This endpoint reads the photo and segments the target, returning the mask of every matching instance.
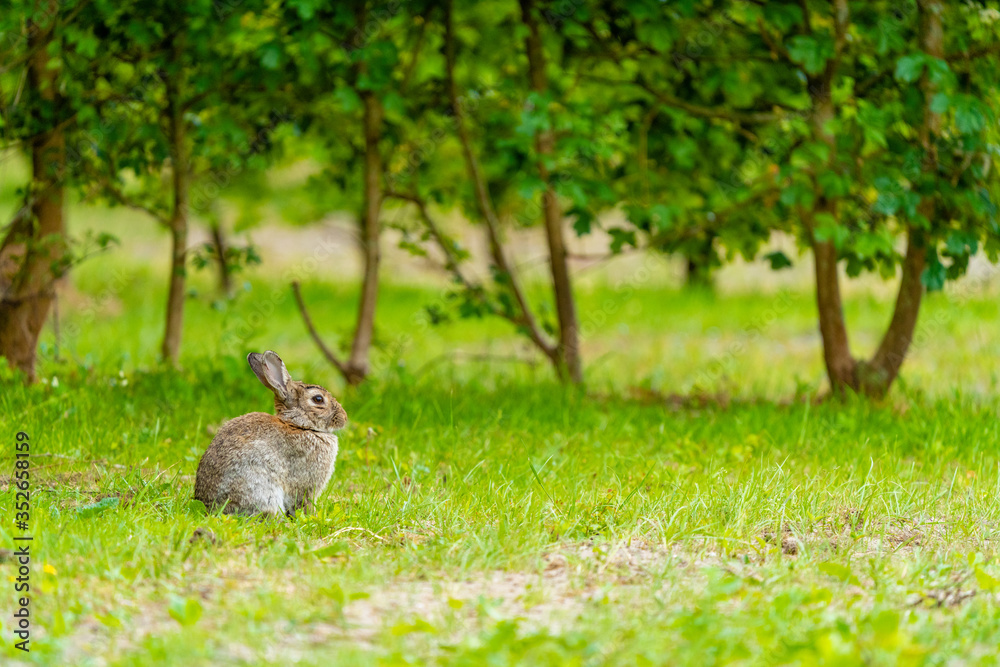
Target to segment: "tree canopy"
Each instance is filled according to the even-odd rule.
[[[775,233],[790,234],[814,262],[819,326],[831,388],[882,395],[896,378],[913,336],[923,294],[962,276],[978,252],[995,261],[1000,250],[996,170],[1000,13],[991,3],[920,0],[864,2],[689,0],[681,2],[338,2],[285,0],[238,2],[20,2],[3,15],[2,136],[8,149],[29,152],[35,165],[23,208],[6,230],[3,246],[5,291],[0,308],[0,354],[31,373],[34,340],[49,305],[36,302],[73,261],[61,221],[63,188],[145,211],[172,231],[171,287],[161,354],[175,361],[179,352],[190,217],[211,220],[212,201],[238,181],[262,177],[269,165],[305,154],[322,165],[299,217],[315,217],[336,208],[356,211],[363,268],[354,336],[338,350],[313,331],[327,358],[354,384],[369,374],[384,227],[397,227],[410,251],[435,257],[454,280],[453,303],[461,316],[499,316],[518,327],[565,380],[583,382],[584,371],[566,242],[569,235],[605,234],[609,255],[632,250],[685,255],[694,281],[709,283],[712,270],[736,256],[765,261],[777,271],[796,260],[779,251],[761,253]],[[841,272],[901,278],[889,325],[870,359],[854,357],[841,304]],[[506,239],[508,229],[537,227],[549,252],[550,300],[526,292]],[[466,271],[467,253],[436,219],[454,208],[483,233],[493,271],[484,279]]]

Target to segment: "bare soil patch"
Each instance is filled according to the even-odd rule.
[[[274,629],[282,635],[281,645],[270,645],[259,652],[239,644],[223,645],[221,658],[237,661],[275,660],[294,661],[307,656],[311,649],[342,641],[371,648],[387,627],[400,633],[433,631],[441,641],[455,641],[498,619],[517,619],[526,630],[560,633],[571,629],[579,616],[594,604],[631,605],[640,593],[648,593],[660,575],[677,572],[695,588],[707,583],[707,567],[720,568],[738,577],[759,578],[764,559],[753,561],[744,555],[719,551],[702,540],[663,545],[654,541],[635,539],[619,543],[589,541],[557,545],[540,555],[537,569],[471,572],[463,576],[432,572],[394,578],[323,610],[319,618],[299,627]],[[880,527],[882,534],[876,538],[859,513],[848,510],[803,534],[788,527],[780,534],[764,533],[759,539],[781,558],[799,558],[809,550],[851,548],[856,554],[875,553],[897,557],[911,556],[913,549],[941,546],[943,521],[931,519]],[[158,592],[155,582],[132,591],[133,598],[119,601],[130,616],[126,630],[111,629],[92,616],[82,621],[68,639],[67,659],[71,662],[106,654],[110,646],[121,652],[136,647],[148,636],[169,634],[181,630],[167,612],[166,603],[149,600]],[[293,600],[316,583],[294,576],[279,578],[252,565],[244,544],[206,571],[192,566],[185,576],[189,588],[182,594],[206,601],[205,622],[211,622],[210,602],[219,595],[238,596],[266,588]],[[964,569],[927,584],[926,589],[910,595],[900,606],[932,610],[960,605],[986,593],[977,590],[975,578]],[[402,533],[386,536],[343,534],[335,538],[356,540],[357,555],[410,538]],[[189,538],[192,548],[218,549],[214,534],[200,528]],[[868,591],[852,585],[850,595],[865,596]],[[867,537],[852,537],[851,532],[865,529]],[[419,540],[434,528],[414,534]]]

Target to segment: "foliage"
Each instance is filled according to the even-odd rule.
[[[91,191],[113,203],[146,210],[157,220],[168,222],[176,206],[169,180],[179,148],[184,151],[192,186],[188,205],[192,213],[210,217],[212,201],[245,170],[262,168],[276,129],[290,118],[277,91],[279,81],[260,47],[273,27],[273,21],[264,15],[261,3],[243,3],[239,12],[219,12],[212,3],[188,3],[180,10],[170,2],[140,1],[116,4],[114,14],[103,18],[90,29],[101,35],[100,55],[81,79],[102,95],[81,112],[94,123],[77,126],[88,143],[82,175]],[[182,127],[175,131],[169,118],[179,113]]]
[[[785,269],[793,259],[766,247],[776,232],[792,233],[802,248],[832,247],[833,273],[839,262],[852,277],[868,273],[891,279],[910,258],[929,292],[965,275],[972,256],[1000,257],[996,168],[1000,23],[990,3],[889,2],[735,2],[724,0],[540,3],[497,0],[470,4],[289,1],[173,4],[155,0],[58,4],[57,41],[64,49],[60,108],[29,96],[4,105],[4,141],[13,147],[37,130],[27,118],[43,118],[66,125],[74,158],[69,177],[90,196],[148,211],[165,222],[179,205],[167,182],[179,157],[189,158],[192,212],[218,223],[215,200],[226,193],[243,207],[238,225],[251,228],[275,190],[266,186],[273,164],[307,165],[313,175],[298,192],[282,194],[281,214],[304,225],[337,210],[364,211],[363,246],[372,246],[382,225],[402,231],[402,246],[437,263],[455,279],[452,299],[434,306],[434,317],[501,315],[557,362],[572,307],[571,291],[556,278],[561,257],[551,257],[556,308],[525,294],[506,254],[504,231],[540,224],[549,187],[577,236],[603,232],[610,256],[636,248],[687,255],[706,272],[738,256]],[[436,218],[453,210],[489,229],[492,269],[482,277],[465,271],[470,252]],[[3,91],[15,90],[26,56],[22,25],[34,7],[24,2],[5,14]],[[538,15],[543,88],[532,81],[527,43],[534,34],[523,17]],[[363,292],[373,297],[377,252],[369,252]],[[453,19],[455,66],[448,71],[447,16]],[[481,165],[482,189],[466,167],[468,148]],[[910,341],[912,313],[888,338]],[[171,139],[170,118],[182,121],[183,137]],[[898,343],[885,353],[901,359],[907,350]],[[913,240],[914,251],[900,251],[903,236]],[[942,39],[927,40],[939,22]],[[483,210],[483,189],[495,216]],[[450,98],[454,83],[461,119]],[[834,298],[820,316],[837,311]]]

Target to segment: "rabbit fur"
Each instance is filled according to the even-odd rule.
[[[194,496],[210,509],[223,508],[223,512],[247,515],[293,515],[297,509],[311,510],[313,502],[323,490],[332,476],[338,451],[338,438],[333,432],[346,426],[347,416],[343,408],[325,388],[292,380],[279,356],[272,351],[248,354],[248,363],[259,380],[274,393],[275,415],[254,412],[237,417],[222,425],[198,465]]]

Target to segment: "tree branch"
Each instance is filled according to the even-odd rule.
[[[412,203],[416,206],[425,225],[437,244],[445,255],[446,259],[445,269],[449,271],[463,286],[470,293],[476,296],[489,313],[507,320],[516,326],[527,326],[524,317],[513,316],[509,313],[499,308],[488,299],[483,296],[483,289],[481,285],[469,279],[462,273],[459,259],[447,237],[429,215],[425,201],[417,195],[394,191],[387,191],[384,196]],[[549,356],[549,352],[542,348],[543,353]],[[532,337],[533,342],[537,345],[537,341]]]
[[[630,81],[590,75],[587,78],[593,81],[614,85],[636,85],[645,91],[662,104],[685,111],[693,115],[708,118],[726,120],[736,123],[745,123],[756,124],[769,122],[780,118],[780,114],[772,112],[747,112],[702,106],[688,102],[682,99],[655,89],[647,82],[641,79]]]
[[[4,74],[8,71],[14,68],[26,63],[40,50],[45,47],[48,42],[44,40],[38,43],[38,46],[32,47],[23,52],[18,58],[11,60],[11,54],[15,51],[14,47],[8,50],[0,53],[0,61],[5,61],[5,65],[0,68],[0,74]],[[51,23],[46,34],[51,33],[57,23],[64,25],[71,24],[76,17],[89,5],[91,0],[84,0],[75,7],[64,17],[55,17]],[[37,25],[37,23],[31,23],[28,27],[29,32],[32,28],[31,25]],[[26,35],[23,39],[27,39]]]
[[[665,249],[672,250],[674,246],[685,241],[701,238],[708,234],[718,234],[726,225],[730,217],[735,213],[747,210],[750,205],[754,204],[770,195],[780,193],[780,187],[761,189],[744,200],[720,211],[712,211],[715,217],[710,224],[683,227],[672,234],[662,233],[658,235],[650,234],[648,247],[661,250]]]
[[[846,44],[850,18],[849,6],[847,0],[833,0],[834,18],[834,36],[835,58],[838,62]]]
[[[460,263],[460,259],[454,249],[453,245],[429,215],[425,201],[420,197],[414,194],[394,191],[386,191],[384,196],[409,202],[415,205],[424,224],[435,241],[445,255],[445,268],[460,282],[468,289],[474,289],[478,287],[462,273]]]
[[[109,180],[106,179],[100,183],[99,187],[121,205],[147,214],[154,218],[157,222],[169,227],[170,223],[170,218],[162,213],[155,210],[146,205],[131,198]]]
[[[453,1],[448,0],[445,7],[445,34],[444,47],[446,66],[446,82],[449,100],[454,119],[456,133],[461,143],[469,176],[473,184],[476,200],[485,221],[492,257],[498,269],[506,276],[508,285],[521,313],[521,324],[526,330],[531,341],[552,360],[557,360],[557,348],[545,337],[534,316],[529,303],[505,254],[499,232],[500,223],[495,211],[478,161],[473,151],[464,120],[464,111],[458,97],[455,76],[455,42],[453,22]]]
[[[300,313],[307,328],[310,335],[328,362],[336,368],[346,377],[348,374],[346,365],[327,347],[319,335],[310,317],[303,300],[300,289],[300,285],[296,280],[291,283],[292,290]]]
[[[995,55],[1000,53],[1000,43],[995,43],[980,47],[980,48],[968,51],[949,54],[943,57],[946,61],[951,62],[961,60],[972,60],[989,55]]]
[[[781,57],[788,61],[792,60],[786,48],[779,42],[774,41],[769,33],[765,24],[763,18],[758,18],[758,26],[760,33],[762,39],[771,52],[773,57]]]
[[[400,87],[400,91],[407,91],[412,80],[419,59],[420,53],[425,37],[427,31],[428,21],[425,19],[421,24],[414,48],[412,57],[410,61],[405,67]]]
[[[810,13],[807,0],[799,0],[800,7],[803,15],[803,23],[805,31],[808,34],[813,32]]]

